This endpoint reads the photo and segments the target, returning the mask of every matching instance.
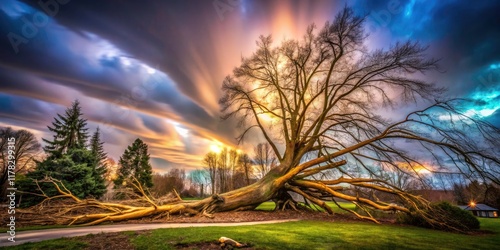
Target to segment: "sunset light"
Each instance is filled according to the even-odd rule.
[[[431,164],[422,163],[422,164],[415,163],[409,164],[405,162],[398,162],[397,165],[399,169],[401,169],[406,172],[412,172],[416,173],[420,175],[424,175],[431,174],[432,172],[436,167]],[[387,169],[390,171],[396,171],[398,170],[394,170],[391,166]]]
[[[221,146],[217,144],[214,144],[210,145],[210,151],[214,153],[219,154],[222,150]]]

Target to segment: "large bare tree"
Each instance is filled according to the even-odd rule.
[[[261,133],[277,158],[277,166],[273,168],[260,180],[243,188],[212,196],[201,201],[183,202],[159,206],[155,204],[139,208],[97,203],[99,207],[108,209],[101,214],[74,216],[72,222],[94,224],[106,221],[114,221],[167,212],[201,213],[209,216],[216,212],[240,209],[253,209],[261,203],[273,199],[284,208],[295,205],[287,191],[293,191],[330,213],[334,212],[324,203],[326,199],[339,198],[356,203],[361,208],[406,212],[423,211],[427,204],[425,200],[409,193],[380,176],[381,168],[399,171],[418,179],[430,173],[457,174],[499,182],[499,130],[460,109],[467,100],[434,101],[443,90],[423,80],[422,74],[437,68],[437,60],[426,58],[425,47],[413,42],[398,43],[385,50],[370,50],[365,46],[366,38],[363,28],[364,19],[353,14],[351,9],[345,8],[335,17],[334,21],[317,30],[311,25],[301,40],[288,40],[274,46],[270,36],[261,36],[257,43],[257,50],[251,56],[242,59],[241,65],[233,70],[233,74],[225,78],[222,89],[224,94],[220,101],[224,118],[239,118],[242,129],[241,141],[249,133]],[[411,113],[397,121],[391,121],[391,114],[381,116],[381,108],[428,99],[431,106]],[[397,197],[398,202],[393,204],[364,194],[362,190],[372,190]],[[375,218],[351,212],[362,217],[376,222]],[[427,219],[432,220],[432,214],[427,214]]]
[[[34,166],[36,160],[41,154],[41,146],[34,135],[30,132],[26,130],[14,130],[9,127],[0,127],[0,192],[3,201],[5,197],[5,192],[9,175],[14,176],[16,174],[25,173]],[[11,153],[9,153],[8,142],[10,138],[15,138],[15,146]],[[15,160],[15,169],[11,170],[9,168],[9,155],[13,156]],[[9,170],[12,172],[9,174]]]

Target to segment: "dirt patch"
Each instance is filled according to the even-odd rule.
[[[86,250],[92,250],[96,249],[101,250],[111,250],[115,249],[126,250],[135,250],[134,246],[130,243],[129,236],[123,233],[101,233],[95,234],[74,238],[89,244]]]

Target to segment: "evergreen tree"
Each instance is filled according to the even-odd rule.
[[[95,169],[96,157],[90,150],[83,148],[74,148],[59,157],[50,157],[43,161],[38,163],[35,171],[30,172],[26,175],[26,179],[17,182],[20,190],[31,193],[38,193],[38,187],[32,180],[41,180],[48,176],[61,181],[64,185],[71,193],[80,198],[85,198],[90,197],[99,198],[105,193],[106,189],[103,178],[97,178]],[[40,202],[44,199],[39,196],[27,195],[23,197],[23,206],[31,206]],[[49,183],[39,183],[41,189],[49,196],[56,196],[57,192],[53,185]]]
[[[59,157],[63,154],[74,148],[83,148],[86,146],[86,142],[88,138],[87,128],[86,127],[87,123],[86,119],[82,118],[82,114],[80,104],[78,100],[75,100],[69,108],[67,108],[64,115],[57,114],[52,123],[52,127],[48,126],[49,130],[54,133],[52,141],[45,139],[42,140],[47,144],[44,149],[49,155],[49,157]]]
[[[114,182],[116,188],[123,186],[124,182],[128,179],[135,177],[143,187],[151,188],[153,186],[152,175],[152,167],[149,162],[148,146],[144,142],[138,138],[134,142],[132,145],[128,146],[124,153],[120,158],[119,163],[120,166],[118,170],[117,177]]]
[[[101,140],[100,130],[98,126],[96,130],[90,140],[89,145],[91,154],[94,158],[94,162],[92,166],[93,173],[93,177],[96,182],[96,188],[100,190],[102,189],[106,189],[105,179],[105,175],[108,169],[107,164],[107,154],[104,150],[103,145],[104,144]]]
[[[95,131],[90,140],[89,145],[91,153],[95,156],[96,163],[95,164],[96,170],[96,174],[101,177],[106,173],[107,169],[107,154],[104,150],[103,146],[104,142],[101,141],[101,136],[99,127],[97,127],[96,131]]]
[[[104,180],[104,176],[106,169],[105,163],[106,155],[103,149],[103,142],[101,142],[99,129],[95,132],[90,141],[88,150],[86,142],[88,137],[86,125],[87,125],[86,119],[82,118],[82,114],[79,102],[77,100],[66,110],[64,115],[57,114],[54,122],[52,123],[53,127],[48,126],[49,130],[54,133],[52,141],[44,139],[47,144],[44,149],[48,153],[48,157],[42,162],[38,162],[35,170],[27,174],[25,179],[18,183],[20,190],[32,193],[38,191],[38,186],[32,181],[37,180],[41,180],[48,176],[61,181],[67,189],[76,196],[80,198],[92,197],[97,198],[101,197],[106,191],[106,186]],[[55,188],[51,183],[40,183],[40,187],[44,193],[50,196],[58,194]],[[24,197],[22,206],[28,206],[33,205],[44,199],[39,196],[32,196],[28,195]]]

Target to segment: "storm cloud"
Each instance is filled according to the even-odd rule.
[[[441,71],[425,76],[442,86],[448,88],[447,96],[471,98],[477,101],[469,108],[499,127],[500,97],[500,30],[499,3],[494,1],[471,3],[463,1],[270,1],[226,0],[204,1],[105,1],[63,0],[32,1],[4,0],[0,9],[0,99],[0,125],[29,129],[41,137],[47,138],[51,136],[46,127],[57,113],[61,113],[74,99],[79,99],[91,130],[98,126],[104,130],[105,149],[117,160],[128,144],[138,137],[142,138],[149,144],[155,170],[164,171],[171,167],[197,168],[212,142],[235,146],[238,130],[231,121],[225,122],[220,120],[218,101],[220,97],[222,80],[239,64],[242,56],[249,56],[255,48],[255,41],[259,35],[272,34],[276,42],[292,38],[300,39],[307,26],[314,22],[319,26],[332,19],[343,5],[352,6],[358,14],[366,16],[366,30],[371,34],[367,45],[370,49],[386,48],[397,41],[409,40],[418,41],[429,46],[429,56],[441,59]],[[245,149],[252,145],[240,145]]]

